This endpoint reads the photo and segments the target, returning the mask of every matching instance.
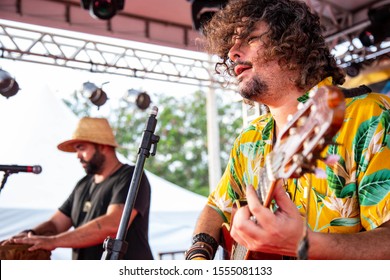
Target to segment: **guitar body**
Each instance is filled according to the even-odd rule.
[[[318,160],[323,160],[320,156],[321,152],[327,144],[332,143],[332,139],[340,128],[344,119],[345,107],[344,96],[342,92],[338,87],[330,86],[324,86],[309,94],[309,99],[299,107],[297,112],[291,117],[286,125],[280,132],[272,151],[266,157],[264,167],[260,169],[259,178],[259,182],[256,191],[259,200],[263,206],[270,207],[276,182],[281,179],[298,178],[307,173],[315,173],[316,166]],[[290,258],[281,255],[269,254],[258,252],[253,252],[244,247],[233,240],[230,234],[230,225],[226,223],[222,225],[222,246],[224,249],[224,258],[231,260],[273,260]],[[231,221],[233,223],[235,211],[246,201],[237,201],[233,208]]]

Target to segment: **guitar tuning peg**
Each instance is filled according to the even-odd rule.
[[[297,129],[294,127],[293,127],[289,129],[289,135],[296,135],[297,133]]]
[[[289,122],[293,119],[293,115],[291,114],[290,113],[287,117],[287,121]]]
[[[308,118],[305,116],[303,116],[299,118],[297,122],[298,127],[299,126],[303,126],[306,122]]]

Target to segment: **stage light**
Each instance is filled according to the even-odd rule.
[[[384,23],[382,24],[374,24],[370,25],[367,29],[360,33],[359,38],[363,46],[368,47],[380,44],[383,41],[390,35],[389,28],[390,28],[390,24],[386,24]]]
[[[383,41],[390,36],[390,4],[388,4],[380,7],[374,8],[368,10],[368,17],[371,23],[368,27],[359,34],[359,38],[364,47],[368,47],[380,44]]]
[[[95,105],[99,108],[106,103],[107,99],[107,95],[102,89],[98,87],[94,84],[90,82],[87,82],[83,84],[83,88],[82,92],[83,96],[87,98]]]
[[[15,79],[11,77],[11,76],[8,72],[1,69],[0,70],[0,94],[8,98],[15,95],[19,90],[19,86]]]
[[[149,95],[145,92],[140,91],[132,89],[131,89],[127,91],[127,93],[124,98],[125,101],[131,104],[135,104],[139,109],[143,110],[147,109],[150,105],[151,103],[151,99]]]
[[[358,76],[360,72],[361,66],[360,64],[356,63],[351,63],[350,65],[345,68],[346,74],[351,77],[353,78],[354,77]]]
[[[204,24],[210,20],[215,13],[217,11],[224,7],[227,4],[228,0],[186,0],[192,2],[191,6],[192,20],[194,29],[198,31],[202,32],[202,28]]]
[[[115,16],[118,11],[123,10],[125,2],[125,0],[81,0],[81,4],[84,9],[89,10],[91,16],[95,18],[106,20],[110,19],[114,16]]]

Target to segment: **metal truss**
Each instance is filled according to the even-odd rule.
[[[212,68],[215,63],[205,53],[195,53],[198,58],[194,58],[194,53],[187,56],[182,56],[129,47],[129,41],[122,44],[110,44],[91,40],[87,40],[80,35],[71,37],[42,31],[38,29],[29,29],[6,25],[0,23],[0,58],[4,58],[71,68],[85,70],[92,72],[114,74],[143,79],[149,79],[184,84],[218,88],[224,87],[224,82],[217,76],[213,76],[215,72]]]
[[[212,65],[216,64],[208,55],[198,52],[194,52],[187,56],[180,56],[175,53],[165,53],[130,47],[130,41],[126,41],[122,44],[112,44],[86,39],[84,35],[64,36],[59,33],[43,32],[37,25],[28,29],[0,23],[0,57],[9,59],[53,65],[89,71],[99,73],[107,73],[143,79],[148,79],[214,88],[234,89],[234,85],[230,85],[222,78],[216,75]],[[360,45],[357,38],[360,32],[370,25],[367,15],[367,6],[353,12],[345,11],[329,1],[307,0],[308,5],[319,14],[322,22],[325,27],[324,36],[338,63],[342,67],[347,67],[354,63],[368,63],[382,56],[388,56],[390,49],[390,39],[377,46],[368,48]],[[377,1],[377,6],[389,1]]]
[[[320,17],[320,19],[325,28],[324,33],[323,32],[325,39],[336,58],[338,64],[343,68],[350,66],[352,64],[370,64],[376,59],[387,55],[387,58],[390,51],[390,38],[388,38],[379,45],[370,47],[364,47],[358,39],[360,33],[364,30],[369,27],[371,23],[367,15],[368,8],[373,7],[373,3],[375,3],[375,8],[390,3],[388,0],[380,1],[372,1],[372,3],[355,10],[356,11],[346,11],[334,3],[326,0],[305,0],[312,10],[316,11]]]

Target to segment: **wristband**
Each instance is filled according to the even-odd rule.
[[[210,260],[214,257],[214,253],[210,245],[207,244],[203,242],[198,242],[194,244],[185,252],[185,259],[188,260],[201,259]]]
[[[207,244],[211,247],[214,252],[213,253],[218,249],[218,242],[210,235],[206,233],[200,233],[193,236],[192,243],[193,244],[197,243],[198,242],[203,242]]]

